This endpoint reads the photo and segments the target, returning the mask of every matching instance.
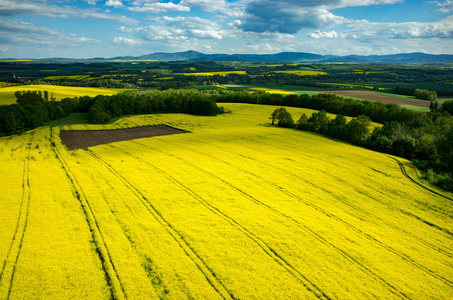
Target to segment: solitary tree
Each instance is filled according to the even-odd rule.
[[[275,125],[275,121],[277,121],[277,126],[282,127],[293,127],[294,125],[294,121],[291,115],[284,107],[281,107],[277,109],[271,114],[272,124],[273,125]]]

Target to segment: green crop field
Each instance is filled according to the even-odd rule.
[[[100,88],[78,87],[63,86],[49,85],[19,85],[2,88],[0,90],[0,105],[7,105],[11,104],[16,103],[16,99],[14,93],[17,91],[29,90],[44,91],[49,91],[49,98],[52,92],[57,101],[67,97],[73,98],[74,97],[79,97],[87,95],[93,97],[97,95],[112,95],[116,94],[120,92],[126,91],[129,89],[114,89]]]
[[[127,116],[107,125],[83,125],[83,115],[77,115],[52,126],[45,126],[19,135],[0,138],[0,176],[2,183],[0,202],[0,299],[340,299],[449,299],[453,293],[453,196],[432,187],[420,179],[410,163],[406,160],[375,152],[307,132],[270,126],[268,117],[276,107],[271,106],[222,103],[229,113],[213,117],[172,114]],[[69,152],[58,136],[61,130],[115,129],[161,124],[189,131],[186,133],[112,143]],[[310,110],[287,108],[295,119]]]

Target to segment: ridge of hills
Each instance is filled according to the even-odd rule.
[[[190,50],[189,51],[169,53],[161,52],[138,56],[121,56],[110,58],[102,58],[98,57],[89,59],[55,58],[38,59],[38,61],[48,60],[55,61],[69,60],[70,61],[98,61],[98,62],[115,60],[134,61],[152,60],[159,61],[218,61],[257,62],[293,63],[308,62],[333,63],[335,62],[342,63],[371,63],[394,64],[432,64],[453,62],[453,55],[449,54],[443,54],[437,55],[418,52],[412,53],[405,53],[385,55],[370,55],[366,56],[360,55],[349,55],[345,56],[331,55],[324,55],[302,52],[282,52],[274,54],[206,54]]]

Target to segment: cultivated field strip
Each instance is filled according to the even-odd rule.
[[[222,298],[232,298],[222,285],[217,283],[214,276],[197,256],[191,252],[190,245],[185,245],[183,239],[176,237],[177,233],[152,208],[140,194],[117,173],[104,170],[107,166],[89,152],[80,152],[84,161],[88,162],[92,160],[98,162],[98,168],[94,169],[89,168],[80,172],[93,179],[94,189],[101,190],[95,187],[99,184],[109,187],[103,191],[94,205],[95,214],[102,214],[98,203],[103,202],[111,215],[110,219],[122,230],[115,230],[117,235],[123,235],[127,237],[127,243],[132,246],[127,255],[131,260],[133,255],[140,265],[136,266],[129,271],[123,270],[123,276],[131,273],[129,280],[134,280],[134,285],[138,284],[138,274],[147,275],[146,279],[141,282],[151,288],[157,289],[164,294],[159,297],[165,297],[169,294],[176,298],[186,297],[191,299],[197,295],[204,295],[209,299]],[[186,280],[191,279],[195,282],[173,283],[174,279],[166,280],[155,266],[156,262],[167,261],[174,265],[172,254],[177,254],[177,257],[184,256],[176,264],[181,270],[176,269],[179,274],[170,274]],[[135,297],[144,294],[151,296],[144,290],[135,292]],[[111,239],[109,246],[118,247],[118,243]],[[85,184],[84,190],[93,189]],[[165,244],[165,248],[159,248],[159,244]],[[162,231],[167,231],[166,235],[162,237]],[[126,288],[126,294],[133,293]],[[147,245],[157,249],[147,249]],[[105,193],[112,188],[112,193]],[[104,208],[103,215],[107,214]],[[99,224],[103,221],[98,218]],[[101,172],[101,174],[93,173],[91,172]],[[181,293],[177,291],[178,285]],[[165,274],[169,270],[163,270]]]
[[[359,206],[351,206],[354,210],[358,211],[362,210],[363,214],[369,214],[369,212],[363,209]],[[310,184],[310,182],[305,180],[307,179],[301,177],[297,177],[297,175],[293,174],[295,176],[300,180],[305,181]],[[273,166],[266,165],[266,168],[274,169],[277,168],[278,170],[278,166]],[[350,205],[348,200],[344,198],[343,202],[349,205]],[[444,247],[449,250],[448,245],[448,243],[441,246]],[[315,186],[312,182],[311,184],[312,186],[317,188],[321,188],[322,189],[323,188],[318,186],[320,185]],[[439,249],[438,246],[432,246],[435,250]],[[332,194],[330,191],[326,190],[327,194]],[[450,257],[451,257],[451,253],[445,253]],[[419,222],[420,218],[414,218]],[[449,280],[445,278],[442,279],[448,281],[449,283]],[[284,171],[286,172],[290,172],[292,171],[286,170]],[[401,210],[396,210],[399,212],[404,212]],[[369,196],[363,195],[367,198]],[[242,164],[246,166],[246,163]],[[398,230],[400,229],[396,228],[394,229]],[[246,150],[250,152],[250,148],[249,150]],[[271,171],[266,171],[269,172],[273,172]],[[337,199],[341,200],[340,198]],[[242,151],[245,152],[247,152],[246,151]],[[422,241],[423,243],[423,238]]]
[[[107,167],[107,169],[125,185],[147,209],[152,216],[173,238],[181,247],[190,259],[195,263],[206,279],[216,292],[224,299],[235,298],[218,279],[215,274],[204,262],[179,232],[169,223],[165,219],[153,206],[145,196],[117,171],[91,151],[88,150],[92,156],[99,162]]]
[[[25,233],[27,228],[30,202],[30,175],[29,171],[30,161],[30,151],[34,133],[31,133],[25,147],[25,154],[23,158],[24,163],[22,175],[22,196],[20,202],[20,207],[18,213],[17,222],[9,248],[0,270],[0,297],[3,299],[9,299],[16,269],[17,263],[20,255]]]
[[[303,225],[297,220],[292,217],[285,214],[267,204],[262,202],[251,195],[241,190],[237,187],[223,179],[188,161],[168,153],[163,153],[171,156],[196,169],[223,183],[227,186],[237,191],[255,204],[263,206],[277,215],[284,218],[293,223],[298,227],[307,232],[320,242],[334,249],[351,262],[360,266],[360,267],[366,274],[380,281],[389,288],[391,292],[400,297],[407,298],[407,296],[400,292],[382,277],[350,255],[339,247],[333,244],[318,234],[308,227]],[[301,198],[289,191],[284,189],[272,182],[263,178],[256,174],[252,173],[247,170],[233,165],[223,160],[221,160],[211,155],[202,153],[207,156],[212,160],[217,160],[223,164],[227,164],[229,168],[233,168],[238,169],[239,172],[254,176],[261,182],[279,190],[289,196],[299,201],[304,202]],[[312,204],[312,206],[321,211],[328,216],[332,217],[341,222],[344,222],[337,217],[333,216]],[[361,234],[365,234],[355,227],[345,221],[344,223],[352,229]],[[148,147],[138,142],[135,142],[136,143]],[[198,148],[196,153],[200,153]],[[154,149],[152,150],[159,151],[158,149]]]
[[[181,188],[183,192],[187,194],[198,201],[204,208],[226,221],[229,226],[232,226],[254,242],[253,243],[264,251],[264,254],[268,256],[292,275],[297,282],[302,283],[301,287],[305,286],[314,296],[324,298],[329,298],[328,296],[324,295],[320,292],[317,293],[314,286],[309,286],[310,283],[304,282],[304,280],[299,273],[280,257],[260,239],[242,227],[233,220],[219,211],[205,200],[185,187],[182,183],[167,175],[166,172],[153,166],[148,162],[142,160],[124,150],[120,150],[128,157],[131,157],[151,167],[161,175],[165,176],[172,184],[175,184]],[[121,177],[124,181],[128,181],[107,163],[111,171]],[[143,199],[149,203],[149,200],[145,198],[141,192],[140,192],[134,188],[143,198]],[[153,210],[161,216],[164,215],[153,208]],[[234,292],[229,292],[230,295],[234,297]],[[244,237],[239,234],[239,237],[243,239]],[[129,172],[124,173],[129,175]],[[198,257],[200,256],[194,252]],[[298,292],[302,293],[303,291]]]
[[[64,178],[64,173],[57,167],[58,163],[51,149],[50,133],[48,128],[42,128],[23,135],[29,137],[33,135],[29,148],[28,171],[28,192],[29,202],[26,231],[23,238],[10,287],[9,299],[34,299],[41,298],[45,295],[55,299],[86,298],[89,294],[100,299],[105,299],[105,278],[97,271],[101,266],[100,261],[93,260],[95,253],[91,248],[89,237],[89,230],[80,216],[71,191]],[[21,149],[27,149],[25,141],[13,137],[10,143]],[[2,210],[4,214],[8,215],[8,210]],[[6,156],[1,156],[3,163]],[[2,196],[2,202],[7,199]]]
[[[409,162],[398,158],[410,180],[393,158],[309,133],[268,126],[268,117],[275,107],[243,104],[221,104],[233,113],[212,117],[204,117],[175,114],[129,116],[107,125],[82,124],[40,128],[17,136],[0,139],[0,176],[7,193],[0,195],[0,260],[1,266],[0,299],[384,299],[448,299],[453,292],[453,207],[450,194],[431,187],[417,176]],[[192,133],[126,141],[69,152],[58,138],[59,130],[104,130],[159,124],[166,124]],[[289,108],[295,118],[308,110]]]
[[[345,251],[342,250],[331,243],[328,242],[308,228],[303,228],[307,231],[314,235],[317,239],[326,243],[331,247],[335,248],[339,252],[350,260],[360,265],[362,269],[365,269],[368,274],[368,276],[375,277],[382,281],[386,285],[387,285],[390,290],[396,292],[394,287],[390,284],[384,279],[375,272],[380,272],[380,270],[374,271],[374,272],[364,265],[359,262],[359,259],[354,258],[354,255],[350,255]],[[299,222],[292,218],[277,212],[277,214],[281,215],[288,219],[294,223],[299,227],[301,227]],[[387,247],[389,246],[384,245],[375,239],[368,236],[374,244],[375,241],[382,246]],[[189,152],[184,152],[187,153],[187,157],[191,157],[191,155]],[[218,170],[223,168],[220,166],[215,168]],[[348,224],[351,227],[357,232],[356,228]],[[261,179],[261,188],[265,188],[262,184],[262,180]],[[195,158],[194,161],[199,161],[199,158]],[[265,206],[269,209],[268,205],[263,205]],[[407,256],[402,259],[408,259]],[[400,296],[405,297],[402,293]],[[275,210],[271,209],[274,213],[275,213]],[[199,152],[199,146],[197,150]],[[206,162],[207,160],[202,159]],[[279,222],[282,223],[281,219]],[[251,196],[246,196],[249,198]],[[212,162],[209,164],[212,165]],[[168,162],[174,164],[174,163]],[[250,179],[247,180],[250,181]],[[238,182],[240,181],[235,181]],[[338,244],[341,245],[343,244]],[[432,274],[435,275],[437,274]]]
[[[240,169],[240,172],[249,174],[255,177],[262,182],[264,182],[269,185],[273,185],[284,193],[322,212],[327,216],[331,217],[340,222],[346,225],[358,233],[366,237],[384,247],[390,251],[393,252],[402,258],[411,262],[432,275],[444,281],[448,284],[452,284],[451,280],[438,275],[434,272],[427,268],[419,264],[403,253],[401,253],[378,240],[374,237],[364,232],[363,231],[331,213],[326,211],[319,207],[315,204],[307,202],[291,192],[282,188],[282,187],[276,185],[271,182],[261,178],[256,174],[251,173],[244,169]],[[444,250],[423,240],[418,241],[426,246],[432,248],[432,250],[439,251],[446,255],[449,258],[453,257],[450,250],[447,246],[445,251]],[[315,187],[313,183],[311,183],[304,178],[294,175],[300,180],[314,187]],[[403,231],[398,228],[393,228],[404,234],[413,235],[409,232]],[[421,219],[413,215],[408,216],[414,217],[418,220]],[[400,212],[407,215],[408,213],[401,210]],[[356,210],[361,210],[361,207],[355,207]],[[211,159],[215,159],[215,157],[210,156]],[[273,166],[273,168],[278,168],[278,166]],[[418,237],[412,236],[417,239]],[[199,152],[198,148],[197,150],[198,154]],[[434,226],[431,223],[430,226]],[[436,228],[442,230],[441,228]],[[242,165],[246,165],[245,163]]]
[[[272,252],[273,253],[279,257],[280,258],[281,258],[280,255],[277,254],[274,249],[271,249],[267,244],[266,247],[268,247]],[[162,170],[158,170],[158,172],[163,173]],[[256,239],[256,236],[253,237]],[[145,162],[143,161],[143,163],[147,163]],[[287,262],[284,263],[288,264]],[[246,229],[244,228],[243,228],[244,230]],[[249,233],[248,233],[249,235],[251,234]],[[262,240],[261,242],[263,243]],[[237,223],[236,221],[235,223]],[[238,223],[237,225],[239,225]]]
[[[278,280],[287,279],[281,282],[283,283],[289,279],[284,278],[291,274],[284,275],[283,271],[286,269],[281,269],[279,270],[275,270],[283,274],[282,278]],[[187,198],[187,190],[180,184],[178,184],[182,190],[183,194],[186,194],[183,197]],[[300,287],[297,288],[303,287],[303,286],[297,277],[292,279],[292,281],[298,282],[300,282],[296,285]],[[277,264],[279,264],[282,262],[278,261],[278,257],[274,255],[276,254],[271,254],[275,264],[275,259],[277,259]],[[264,258],[268,261],[268,258],[265,258],[267,256],[269,255],[270,250],[267,250],[267,254],[265,253],[259,255],[263,256],[266,256]],[[296,290],[298,289],[294,288],[293,292],[296,292],[302,295],[304,294],[303,289],[302,291],[298,291]],[[206,210],[206,208],[212,212],[212,208],[211,208],[205,204],[201,203],[204,207]],[[244,239],[243,235],[239,233],[235,234],[238,235],[238,239]],[[255,244],[255,247],[259,247],[257,248],[263,247],[262,242],[259,244]],[[229,226],[231,226],[231,220],[226,220],[228,221],[223,223],[225,223]],[[221,274],[225,277],[226,274],[224,274],[223,275],[221,271],[213,271],[213,272]],[[167,177],[168,181],[169,179],[173,185],[174,183],[174,179],[169,178]],[[158,173],[163,175],[165,174],[161,169]],[[218,263],[215,263],[217,264],[213,266],[213,270],[217,268]],[[243,293],[244,293],[244,289],[248,288],[244,286],[242,286],[243,291],[239,291]],[[234,297],[235,291],[233,288],[232,296]],[[271,262],[267,261],[267,263],[265,264],[274,264]],[[269,274],[275,277],[278,275],[274,274]],[[129,172],[122,172],[125,174],[129,174]],[[159,214],[164,215],[163,213],[159,212],[158,211]],[[225,222],[225,216],[221,217],[223,218]],[[237,257],[238,254],[237,254],[232,257]],[[113,170],[112,170],[113,172],[117,173],[119,173]],[[216,231],[216,235],[219,235],[218,231],[217,233]],[[213,217],[217,219],[218,219],[218,215],[217,217]],[[246,249],[239,249],[243,251]],[[146,201],[150,201],[147,198]],[[216,221],[217,224],[220,221]],[[257,260],[260,257],[256,257]],[[158,203],[156,203],[157,207]],[[233,250],[229,250],[227,251],[231,251]],[[150,196],[153,198],[155,197]],[[197,256],[199,256],[198,253]],[[315,296],[314,293],[313,296]],[[192,196],[194,195],[189,195]]]
[[[74,174],[71,170],[57,147],[54,147],[55,153],[63,168],[75,191],[78,200],[79,200],[92,234],[93,240],[96,246],[96,250],[102,262],[104,272],[111,290],[111,296],[115,299],[127,299],[124,287],[121,281],[118,273],[113,262],[103,234],[100,229],[98,221],[95,216],[92,208],[86,197],[84,192]],[[55,142],[53,134],[51,139]]]
[[[7,138],[2,138],[0,141],[0,154],[1,154],[8,144],[12,137],[5,137]]]
[[[417,220],[434,227],[449,234],[448,230],[445,229],[428,222],[419,217],[404,210],[396,208],[391,207],[392,210],[397,210],[397,211],[414,218]],[[299,180],[303,181],[313,187],[318,188],[314,183],[307,180],[306,178],[293,174]],[[352,208],[357,211],[361,211],[365,214],[369,214],[369,212],[363,209],[359,206],[354,206],[353,204]],[[436,250],[439,250],[439,247],[431,245],[422,240],[420,241],[427,244],[425,245],[432,247]],[[342,179],[338,177],[335,179],[343,183],[344,186],[349,184]],[[258,175],[247,172],[247,170],[241,169],[241,172],[247,173],[257,177]],[[277,165],[272,165],[272,169],[278,169],[281,167]],[[338,199],[345,202],[345,204],[350,205],[348,201],[343,199],[337,198]],[[413,233],[403,230],[402,233],[411,235]],[[329,190],[325,189],[324,191],[329,194],[333,194]],[[245,156],[244,159],[246,161],[251,157]],[[445,217],[450,218],[447,212],[445,212]],[[362,192],[361,194],[368,198],[368,196]],[[245,165],[251,161],[244,162],[244,166]],[[265,168],[269,167],[268,165],[264,166]],[[402,230],[397,228],[393,228],[397,230]],[[250,153],[250,149],[246,151]],[[287,170],[283,170],[281,171],[287,172]]]
[[[448,281],[449,281],[448,276],[437,276],[436,273],[437,271],[435,267],[433,272],[429,270],[432,269],[431,262],[438,266],[437,267],[442,268],[444,264],[448,264],[451,258],[451,253],[449,245],[451,245],[451,241],[448,237],[443,239],[445,242],[440,241],[430,246],[429,245],[431,244],[426,242],[429,239],[423,238],[425,233],[429,230],[427,226],[421,226],[425,229],[418,236],[419,227],[420,223],[411,221],[410,223],[413,224],[415,230],[409,230],[407,229],[403,230],[404,226],[397,226],[400,225],[396,220],[391,222],[396,226],[388,228],[394,228],[392,233],[388,234],[384,234],[381,232],[382,230],[377,231],[378,227],[374,226],[376,229],[376,233],[371,235],[369,234],[365,236],[372,241],[371,244],[376,242],[381,243],[381,247],[391,252],[396,250],[395,254],[400,257],[397,261],[405,260],[407,258],[412,258],[414,254],[418,258],[413,258],[412,261],[416,264],[416,268],[425,269],[429,276],[437,277],[445,282],[443,284],[450,285]],[[426,260],[423,256],[423,254],[419,254],[415,252],[408,252],[404,243],[395,243],[393,240],[391,244],[380,242],[382,241],[386,241],[390,235],[398,234],[398,231],[400,235],[401,233],[403,238],[408,239],[403,235],[405,234],[413,232],[412,238],[409,241],[413,243],[418,244],[417,248],[422,248],[426,246],[431,248],[432,253],[436,254],[436,248],[445,254],[444,259],[441,259],[439,263],[434,259],[428,264]],[[228,154],[222,151],[221,153],[219,149],[215,150],[211,148],[206,148],[202,147],[201,140],[206,141],[208,137],[200,137],[200,143],[194,142],[196,143],[197,153],[184,153],[184,156],[193,157],[194,162],[201,161],[207,161],[207,160],[196,155],[199,152],[204,149],[208,150],[206,152],[214,153],[223,159],[228,161],[228,158],[224,156]],[[372,216],[371,212],[374,210],[366,210],[362,208],[358,205],[354,204],[354,201],[350,201],[348,198],[338,198],[341,199],[347,207],[351,213],[349,218],[354,217],[360,217],[360,218]],[[231,149],[227,152],[229,153],[235,150],[242,153],[252,153],[249,155],[243,155],[244,157],[251,156],[259,157],[259,155],[264,149],[260,148],[259,153],[254,153],[250,151],[253,150],[253,146],[242,150],[240,148],[236,147],[237,145],[236,141],[228,143],[218,148],[226,148],[229,144]],[[168,152],[169,149],[177,149],[181,147],[185,149],[184,147],[193,142],[193,138],[186,141],[181,141],[181,145],[176,146],[172,148],[168,145],[160,145],[161,149]],[[271,165],[267,164],[266,169],[261,170],[260,174],[271,173],[273,169],[278,170],[278,165]],[[393,219],[386,220],[381,217],[378,217],[382,214],[378,214],[375,222],[383,222],[378,224],[380,224],[385,226],[388,221]],[[380,203],[379,198],[377,199],[371,198],[371,200],[378,203],[373,203],[373,205],[382,210],[382,203]],[[400,171],[395,167],[394,163],[391,162],[387,165],[393,165],[392,168],[395,172],[394,176],[398,176],[401,177],[401,173],[397,173]],[[394,216],[401,212],[401,210],[394,210],[391,206],[383,205],[388,209],[392,209]],[[242,163],[239,162],[240,166],[247,166],[248,170],[253,168],[249,167],[250,161],[248,162],[245,161]],[[225,166],[219,166],[215,168],[217,173],[221,172],[222,168],[225,169]],[[327,184],[325,190],[327,197],[327,192],[332,193],[332,188],[326,188],[329,186]],[[251,179],[247,178],[248,179],[239,179],[241,180],[233,179],[237,182],[241,182],[248,181]],[[267,161],[271,162],[273,158],[267,159],[260,159],[260,161]],[[365,227],[357,226],[356,227],[355,231],[359,230]],[[314,188],[320,186],[312,182],[312,187]],[[440,216],[444,215],[448,215],[448,209],[445,213],[440,213]],[[384,169],[381,167],[375,167],[373,166],[375,170]],[[218,137],[219,140],[223,139],[224,135],[222,135]],[[363,191],[362,193],[358,193],[358,195],[362,197],[364,196]],[[401,194],[401,190],[396,190],[397,193]],[[180,151],[176,153],[180,156],[182,151]],[[282,156],[285,156],[285,153],[278,153]],[[440,203],[442,204],[442,208],[445,207],[445,203]],[[154,148],[156,143],[153,141],[152,143]],[[290,172],[284,168],[280,170]],[[437,205],[436,200],[431,203]],[[323,209],[331,213],[333,212],[329,209],[329,210]],[[429,268],[425,268],[424,265],[430,266]],[[307,176],[307,178],[317,178],[313,177]],[[262,141],[259,141],[260,145],[262,145]],[[235,147],[231,148],[232,143]],[[274,151],[277,149],[273,148],[271,149]],[[213,163],[210,160],[209,165]],[[342,218],[337,217],[339,221]],[[287,189],[293,192],[294,193],[292,189]],[[419,263],[424,260],[423,264]],[[356,192],[352,194],[357,194],[357,191]],[[436,242],[436,239],[432,240]],[[429,275],[430,271],[432,275]],[[349,183],[344,183],[345,185]],[[394,232],[395,229],[397,233]],[[359,215],[356,213],[359,212]],[[363,230],[360,232],[364,232]],[[349,223],[353,224],[352,222]],[[420,240],[421,242],[417,241]]]

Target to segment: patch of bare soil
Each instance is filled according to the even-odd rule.
[[[411,99],[404,98],[384,95],[367,91],[355,90],[345,90],[339,89],[341,90],[314,90],[311,92],[316,92],[334,94],[349,97],[354,97],[374,101],[380,102],[388,104],[409,105],[424,107],[429,107],[430,102],[421,100]]]
[[[111,130],[76,131],[60,131],[60,137],[69,150],[81,149],[98,145],[121,141],[158,136],[185,133],[185,131],[158,124],[157,126],[150,126],[134,128]]]

